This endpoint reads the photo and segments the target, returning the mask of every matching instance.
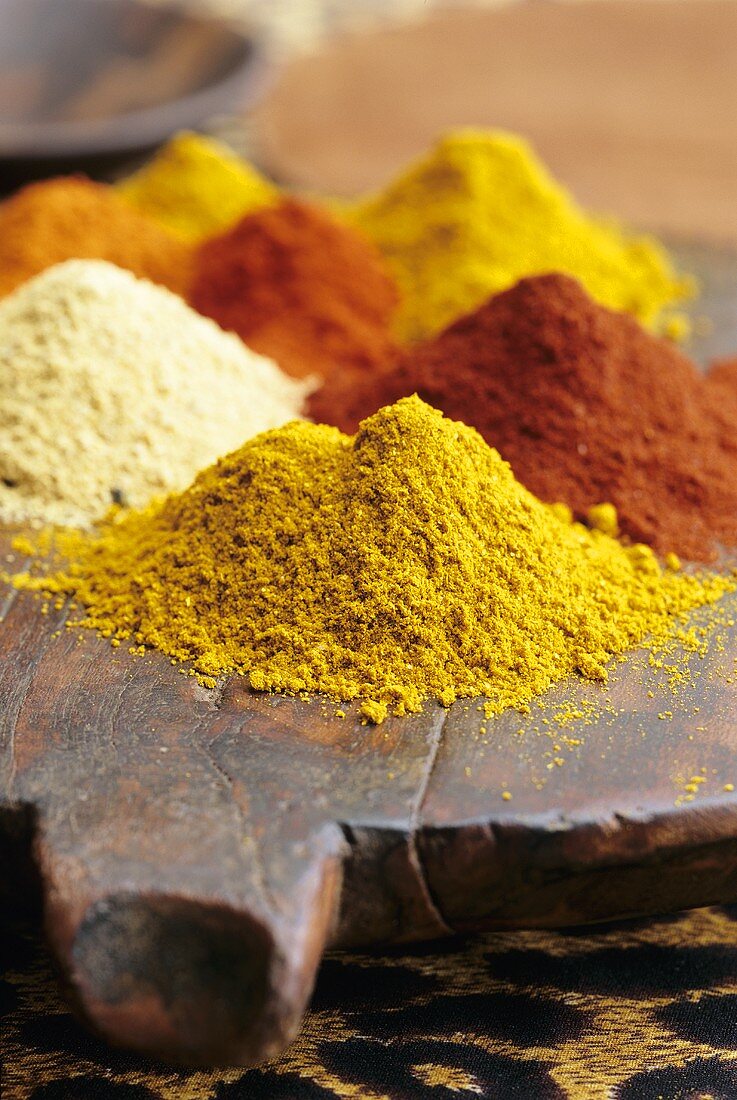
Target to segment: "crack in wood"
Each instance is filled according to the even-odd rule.
[[[6,778],[0,791],[0,804],[13,805],[13,793],[17,772],[17,730],[31,689],[34,683],[37,669],[55,640],[53,636],[57,631],[64,628],[69,610],[66,604],[61,610],[61,614],[53,630],[49,631],[43,636],[41,644],[26,669],[25,684],[15,707],[15,714],[9,716],[7,723],[3,723],[8,732],[7,746],[10,760]],[[14,604],[16,600],[11,600],[10,607]],[[17,596],[18,590],[13,589]]]
[[[235,793],[235,780],[216,758],[212,750],[213,740],[198,736],[206,730],[206,720],[201,719],[193,731],[192,740],[197,750],[207,759],[215,773],[221,778],[228,792],[230,804],[235,811],[241,834],[241,843],[249,841],[248,847],[252,860],[252,868],[255,873],[254,880],[267,906],[274,912],[278,912],[276,901],[267,879],[266,867],[264,863],[257,839],[253,837],[248,827],[249,821]]]
[[[15,722],[10,722],[8,728],[8,742],[7,747],[9,755],[9,763],[6,783],[7,789],[8,805],[10,805],[11,791],[16,776],[16,744],[15,740],[17,717]],[[19,596],[19,589],[10,584],[6,595],[0,606],[0,624],[2,624]],[[25,571],[29,566],[31,559],[27,557],[22,562],[20,572]],[[23,702],[23,697],[20,701],[18,715]]]
[[[445,928],[450,935],[453,930],[446,918],[439,900],[435,895],[431,887],[427,870],[418,841],[418,834],[421,828],[422,815],[430,785],[444,741],[446,728],[451,713],[450,709],[445,709],[442,720],[433,733],[423,775],[416,795],[411,807],[408,840],[408,853],[429,910],[440,926]]]
[[[7,595],[0,606],[0,624],[4,620],[18,597],[20,590],[11,585]],[[25,568],[27,563],[23,563]]]
[[[113,708],[109,722],[109,741],[114,751],[116,756],[118,756],[118,746],[115,733],[116,725],[116,721],[123,707],[125,695],[131,683],[123,680],[120,685],[117,694],[117,701]]]

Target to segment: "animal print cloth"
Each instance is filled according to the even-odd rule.
[[[0,935],[0,1011],[3,1100],[334,1100],[347,1097],[377,1100],[737,1100],[737,907],[703,910],[647,922],[631,922],[583,930],[499,934],[382,954],[335,955],[325,962],[300,1037],[279,1061],[259,1069],[185,1073],[114,1051],[85,1032],[68,1013],[57,992],[44,948],[27,930],[7,930]]]

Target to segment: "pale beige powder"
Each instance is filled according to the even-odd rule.
[[[105,262],[72,260],[47,270],[0,302],[0,515],[6,522],[38,521],[83,526],[98,518],[116,500],[136,507],[169,490],[184,488],[199,469],[254,435],[300,416],[310,384],[286,377],[274,362],[251,351],[240,340],[194,312],[176,295]]]

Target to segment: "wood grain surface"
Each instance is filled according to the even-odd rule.
[[[645,227],[722,241],[737,241],[737,65],[737,6],[730,0],[601,0],[595,3],[562,3],[522,0],[489,9],[437,13],[424,23],[342,38],[291,64],[253,119],[260,157],[278,178],[318,191],[349,195],[382,185],[409,158],[423,151],[443,129],[472,125],[503,127],[528,135],[557,176],[587,205]]]
[[[157,653],[137,657],[87,632],[65,628],[66,613],[7,586],[0,593],[0,885],[6,901],[38,884],[46,929],[69,999],[83,1018],[109,1041],[181,1063],[247,1065],[276,1055],[296,1033],[325,947],[398,942],[486,928],[563,925],[737,900],[737,792],[737,629],[737,595],[725,599],[725,621],[705,654],[682,654],[664,663],[691,673],[674,695],[667,668],[652,667],[643,649],[615,665],[607,688],[574,680],[555,687],[526,717],[514,712],[486,722],[478,700],[457,703],[449,710],[428,703],[423,714],[364,727],[351,706],[340,719],[331,703],[251,694],[238,678],[208,692]],[[704,310],[736,328],[737,256],[694,249],[687,254],[708,267]],[[0,561],[10,553],[8,532],[0,544]]]

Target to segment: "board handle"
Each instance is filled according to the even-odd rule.
[[[233,900],[194,897],[181,893],[116,889],[98,893],[86,880],[84,892],[68,888],[74,879],[67,864],[62,875],[44,876],[47,935],[72,1006],[84,1022],[111,1044],[185,1066],[251,1066],[278,1056],[298,1032],[335,919],[341,887],[341,861],[333,856],[315,859],[283,903],[267,909],[260,898]]]

